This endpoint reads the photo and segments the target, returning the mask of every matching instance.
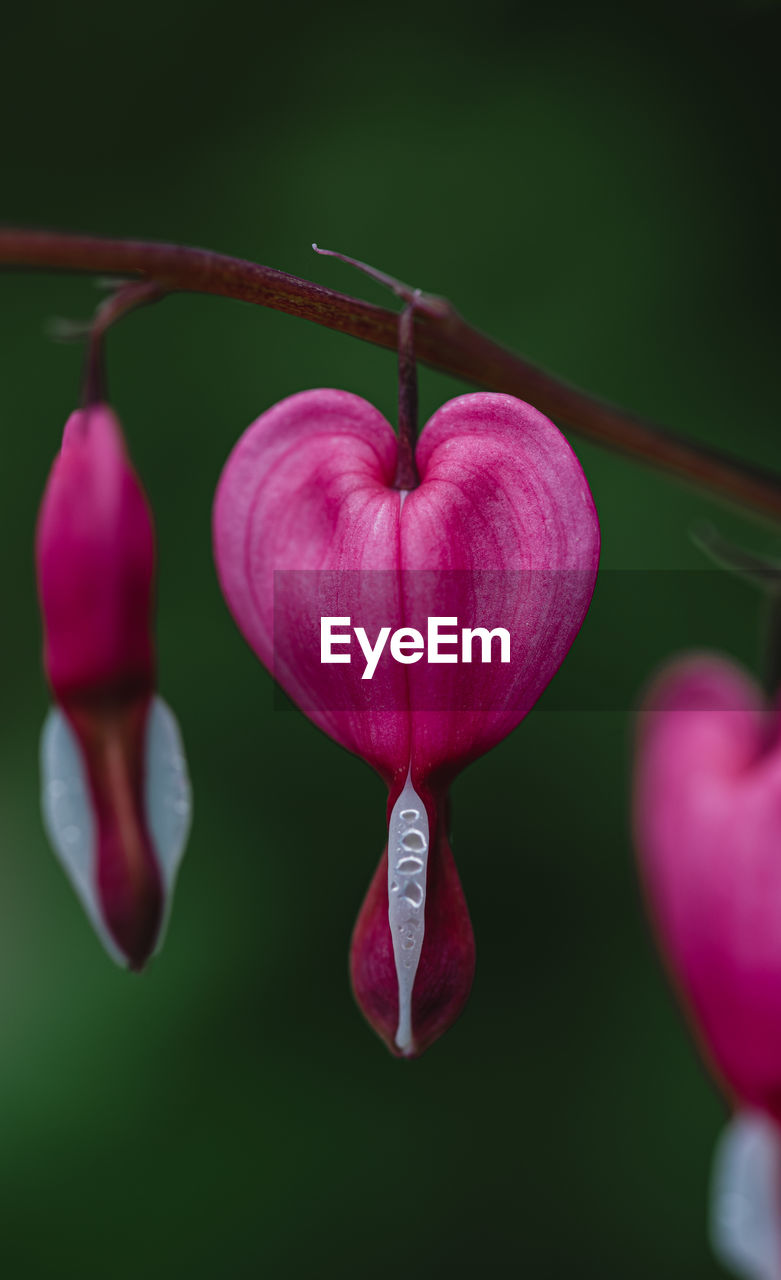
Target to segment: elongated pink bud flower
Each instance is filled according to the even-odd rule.
[[[471,925],[447,838],[447,791],[457,772],[506,736],[532,706],[562,661],[586,614],[597,572],[599,529],[589,489],[570,447],[555,426],[533,408],[509,396],[477,393],[443,404],[424,429],[415,453],[421,484],[407,493],[394,488],[398,441],[384,417],[367,402],[346,392],[322,389],[297,394],[267,410],[244,434],[225,465],[213,512],[215,553],[221,585],[239,627],[263,663],[315,723],[378,770],[388,786],[389,842],[356,924],[351,953],[353,988],[366,1016],[396,1054],[417,1054],[455,1020],[473,980],[474,946]],[[478,662],[474,652],[487,642],[494,660]],[[344,632],[355,627],[348,651]]]
[[[781,726],[778,709],[767,710],[758,687],[729,661],[698,654],[671,667],[652,688],[641,717],[635,780],[635,830],[640,861],[661,948],[708,1063],[739,1112],[720,1147],[714,1184],[713,1238],[720,1255],[742,1276],[781,1280]]]
[[[178,727],[170,710],[156,697],[152,631],[154,536],[147,502],[126,454],[119,425],[110,407],[98,403],[71,415],[45,491],[38,522],[36,548],[39,591],[44,623],[44,664],[58,708],[49,714],[42,739],[43,811],[51,841],[108,952],[120,963],[139,970],[159,944],[189,824],[190,796]]]

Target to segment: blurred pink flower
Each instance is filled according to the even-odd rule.
[[[758,687],[729,660],[696,654],[671,666],[653,686],[641,715],[636,765],[634,815],[637,848],[659,943],[707,1063],[738,1111],[721,1145],[714,1178],[713,1239],[719,1254],[742,1276],[781,1280],[781,873],[781,724],[778,707],[768,708]]]

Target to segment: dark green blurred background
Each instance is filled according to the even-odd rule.
[[[41,673],[31,542],[40,492],[77,390],[80,354],[43,336],[50,316],[87,317],[98,295],[89,280],[17,273],[0,279],[1,552],[3,595],[0,785],[0,1263],[8,1277],[404,1276],[717,1277],[704,1236],[708,1167],[725,1111],[699,1064],[651,946],[637,891],[626,815],[632,712],[538,710],[499,748],[468,771],[454,790],[454,848],[473,915],[479,954],[474,992],[462,1021],[418,1063],[393,1061],[353,1007],[345,968],[350,929],[385,839],[382,784],[295,713],[275,709],[270,681],[237,633],[217,589],[210,551],[210,503],[220,468],[240,431],[279,397],[317,384],[349,388],[395,414],[393,356],[277,313],[210,298],[176,297],[123,323],[110,342],[111,391],[156,512],[160,551],[159,618],[160,687],[182,721],[195,791],[195,821],[164,953],[140,980],[117,971],[102,953],[40,830],[36,748],[48,700]],[[2,54],[2,221],[178,240],[243,255],[385,303],[380,290],[308,249],[316,239],[450,297],[471,322],[566,377],[676,428],[781,470],[778,403],[777,6],[769,3],[637,4],[626,13],[598,4],[399,4],[372,16],[365,5],[242,7],[204,2],[107,5],[91,0],[6,14]],[[658,609],[595,607],[568,661],[567,681],[588,686],[622,671],[629,687],[682,646],[711,645],[754,662],[756,607],[750,592],[727,585],[691,609],[685,575],[673,576]],[[601,512],[605,569],[701,569],[687,530],[705,517],[759,549],[779,546],[772,534],[653,473],[574,439]],[[422,419],[461,384],[422,372]]]

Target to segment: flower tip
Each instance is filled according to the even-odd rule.
[[[404,1013],[389,921],[388,868],[387,851],[382,856],[356,922],[350,950],[350,972],[354,996],[365,1017],[395,1057],[408,1061],[419,1057],[456,1021],[466,1003],[473,981],[475,962],[474,938],[465,899],[451,851],[442,836],[435,843],[429,863],[423,943],[406,1018]]]
[[[127,875],[127,867],[121,867],[122,880],[113,884],[106,884],[107,877],[100,872],[109,869],[98,864],[98,891],[105,924],[121,954],[123,966],[132,972],[141,972],[154,954],[158,942],[164,911],[164,890],[157,864],[151,858],[147,864],[136,868],[135,874]],[[115,880],[118,867],[110,867]],[[127,858],[129,851],[122,850],[121,854]]]
[[[134,953],[126,956],[125,965],[128,972],[132,974],[140,974],[145,971],[149,963],[156,953],[156,948],[155,943],[157,935],[157,928],[151,943],[144,946]]]

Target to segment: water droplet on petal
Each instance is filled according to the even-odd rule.
[[[408,881],[405,885],[403,892],[403,900],[409,902],[413,907],[417,908],[421,906],[423,901],[424,892],[421,886],[412,881]]]

